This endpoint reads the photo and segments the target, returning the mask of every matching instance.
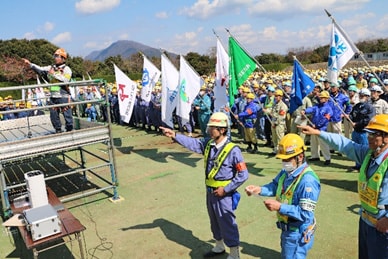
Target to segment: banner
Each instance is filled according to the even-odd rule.
[[[214,105],[214,110],[219,111],[228,104],[227,92],[227,88],[229,83],[229,58],[228,54],[222,45],[221,41],[217,37],[216,70],[215,68],[216,73],[215,84],[213,91],[214,91],[214,96],[215,100]]]
[[[180,58],[180,63],[179,86],[179,97],[177,105],[177,115],[181,117],[183,125],[189,121],[189,116],[192,106],[194,100],[198,94],[201,86],[203,85],[203,81],[198,74],[188,63],[182,55]]]
[[[328,60],[328,71],[327,69],[328,80],[331,82],[338,83],[338,74],[339,70],[347,64],[349,60],[353,57],[355,53],[359,53],[358,49],[348,37],[341,27],[334,22],[333,23],[331,41]]]
[[[114,64],[115,75],[116,79],[116,84],[119,102],[119,107],[121,120],[127,123],[129,122],[132,114],[136,96],[137,86],[136,82],[134,82],[126,75]]]
[[[230,80],[229,83],[229,94],[230,106],[234,105],[234,98],[236,94],[237,96],[239,86],[243,85],[243,84],[253,72],[256,68],[256,64],[255,62],[238,43],[231,35],[229,38],[229,54],[230,58],[229,71]]]
[[[292,81],[292,88],[290,96],[290,104],[289,113],[292,114],[297,108],[303,104],[302,100],[306,96],[311,93],[315,86],[315,85],[312,79],[304,73],[303,69],[297,60],[294,60],[294,67]]]
[[[159,79],[161,74],[161,71],[150,61],[148,59],[144,54],[143,56],[144,61],[143,65],[142,86],[141,93],[141,97],[144,101],[149,102],[150,102],[151,98],[151,93],[156,83]]]
[[[178,94],[179,86],[179,72],[167,57],[167,56],[161,53],[161,68],[162,72],[161,76],[162,84],[162,100],[161,111],[162,121],[172,128],[174,127],[173,120],[173,112],[177,105],[178,98],[179,98]]]

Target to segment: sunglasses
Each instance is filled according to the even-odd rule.
[[[58,54],[54,54],[54,56],[53,54],[54,58],[57,58],[62,57],[62,56]]]

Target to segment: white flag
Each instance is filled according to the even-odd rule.
[[[229,58],[228,54],[222,45],[221,41],[217,37],[217,52],[216,56],[217,60],[216,61],[216,75],[214,91],[214,96],[215,100],[214,105],[214,111],[220,111],[222,107],[228,106],[228,100],[227,93],[229,78]]]
[[[141,96],[142,99],[147,102],[150,102],[151,98],[151,93],[156,83],[159,79],[161,74],[161,72],[153,63],[149,61],[145,55],[143,55],[144,60],[143,67],[142,83]]]
[[[161,77],[162,81],[162,100],[161,111],[162,121],[168,125],[169,127],[173,128],[173,111],[177,105],[177,101],[179,97],[178,92],[179,88],[179,73],[175,66],[171,62],[164,54],[161,54],[161,65],[162,73]]]
[[[119,102],[119,107],[121,120],[127,123],[128,123],[130,119],[132,114],[135,101],[137,88],[137,84],[134,82],[126,75],[114,64],[114,66],[116,81],[117,90]]]
[[[179,87],[179,98],[177,106],[177,114],[182,118],[182,124],[188,123],[189,119],[189,115],[191,110],[192,104],[194,100],[198,94],[201,86],[203,85],[203,81],[196,71],[191,67],[185,59],[181,55],[180,60],[180,64]]]
[[[328,80],[331,82],[337,83],[338,79],[338,74],[339,70],[347,64],[349,60],[353,57],[355,53],[359,53],[359,50],[347,36],[347,35],[340,26],[333,22],[331,42],[330,47],[328,61],[328,68],[327,72],[328,76]]]

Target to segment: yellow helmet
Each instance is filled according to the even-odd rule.
[[[62,48],[60,48],[56,50],[54,54],[55,55],[59,55],[65,59],[67,59],[67,55],[66,51]]]
[[[369,124],[364,128],[371,131],[378,130],[387,133],[388,133],[388,114],[378,114],[370,120]]]
[[[276,157],[276,158],[283,159],[288,159],[297,155],[307,150],[307,149],[302,138],[298,135],[293,133],[288,133],[290,134],[285,135],[280,141],[278,145],[278,151]]]
[[[283,91],[279,89],[275,91],[274,95],[277,96],[283,96]]]
[[[212,126],[217,127],[223,127],[227,128],[229,124],[229,122],[228,118],[226,114],[222,112],[215,112],[217,113],[213,113],[209,120],[209,121],[207,125],[208,127]]]
[[[245,87],[244,86],[243,92],[246,93],[250,93],[251,92],[250,89],[251,88]]]
[[[252,93],[248,93],[246,97],[248,99],[253,99],[251,100],[255,99],[255,95]]]
[[[101,88],[100,91],[101,94],[105,94],[105,89],[103,88]]]
[[[330,96],[329,92],[327,91],[322,91],[319,96],[321,98],[329,98]]]

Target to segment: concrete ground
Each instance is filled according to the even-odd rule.
[[[84,232],[83,245],[88,258],[140,258],[202,258],[202,254],[212,247],[214,243],[210,230],[205,204],[203,160],[201,155],[191,153],[165,137],[152,132],[147,132],[123,126],[114,125],[113,132],[116,147],[115,151],[119,184],[118,192],[121,198],[118,202],[110,202],[111,193],[103,193],[64,203],[86,228]],[[357,242],[358,220],[357,174],[345,172],[353,163],[344,157],[334,154],[331,166],[323,166],[323,161],[309,163],[320,177],[322,190],[316,213],[318,227],[316,232],[314,245],[309,254],[308,258],[357,258]],[[250,174],[249,180],[240,189],[242,197],[236,213],[240,231],[241,247],[241,258],[264,258],[271,259],[280,257],[280,231],[275,227],[276,214],[266,210],[260,198],[246,196],[242,189],[249,184],[265,184],[272,180],[281,168],[281,162],[270,155],[271,149],[263,146],[264,142],[259,141],[259,154],[244,154]],[[3,228],[0,238],[0,258],[32,258],[31,251],[26,250],[17,234],[10,235]],[[42,253],[38,258],[80,258],[78,244],[74,242]],[[94,152],[102,152],[102,148],[97,145],[89,148]],[[96,179],[92,176],[88,176],[91,183]],[[227,254],[216,258],[227,258]],[[236,141],[240,140],[233,134]]]

